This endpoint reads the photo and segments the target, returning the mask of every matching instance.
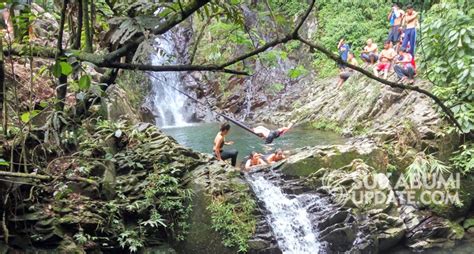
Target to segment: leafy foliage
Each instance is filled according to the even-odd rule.
[[[127,230],[125,231],[119,235],[118,239],[119,243],[122,248],[128,247],[131,253],[139,251],[138,250],[138,249],[144,246],[144,241],[143,237],[140,236],[137,231],[133,230]]]
[[[423,152],[416,154],[414,161],[407,167],[406,172],[406,176],[407,180],[420,178],[421,177],[427,177],[433,175],[443,175],[450,172],[450,167],[447,166],[442,162],[437,159],[432,155],[427,155]]]
[[[192,166],[199,162],[191,162],[192,158],[184,157],[172,157],[173,153],[163,153],[168,147],[169,143],[155,127],[151,127],[140,130],[124,121],[115,122],[100,120],[91,125],[86,123],[88,130],[82,130],[79,140],[79,150],[72,160],[74,171],[87,177],[91,177],[92,172],[108,170],[106,166],[112,164],[118,170],[115,182],[116,197],[109,202],[97,212],[104,218],[99,230],[84,232],[94,237],[98,236],[99,231],[118,243],[123,248],[134,253],[147,244],[149,238],[159,236],[160,240],[166,239],[178,241],[183,240],[189,227],[188,216],[192,208],[189,204],[192,197],[192,191],[184,187],[182,179],[188,166]],[[59,186],[56,196],[60,199],[70,194],[71,189]],[[112,144],[119,150],[115,151],[104,144]],[[85,241],[84,236],[79,234],[77,241]],[[170,161],[182,161],[174,164]]]
[[[454,168],[455,168],[464,174],[474,173],[474,144],[470,144],[462,145],[459,151],[452,156],[450,160],[453,164]]]
[[[343,131],[342,130],[339,124],[335,121],[334,120],[321,118],[322,119],[318,119],[310,123],[310,127],[319,130],[326,131],[330,131],[338,133],[340,133]]]
[[[212,228],[223,235],[223,244],[228,247],[237,247],[238,251],[244,253],[248,250],[248,241],[255,231],[256,223],[254,213],[256,207],[256,203],[248,193],[241,188],[244,186],[233,186],[232,189],[237,190],[230,196],[221,195],[214,198],[208,208],[211,213]]]
[[[305,66],[299,65],[289,71],[288,74],[288,75],[291,79],[295,79],[299,78],[299,77],[307,74],[308,73],[308,69],[307,71],[304,67]]]
[[[275,95],[282,91],[283,89],[284,91],[285,86],[283,84],[279,83],[275,83],[273,84],[272,84],[266,87],[265,88],[266,91],[273,95]]]
[[[289,0],[270,0],[269,2],[272,8],[274,9],[276,13],[280,13],[290,18],[294,18],[299,15],[301,14],[307,9],[308,5],[307,1]]]
[[[390,9],[390,5],[381,5],[381,1],[317,1],[316,4],[318,14],[319,30],[313,39],[318,40],[321,44],[335,52],[337,51],[337,44],[341,37],[345,37],[346,40],[350,45],[356,56],[359,54],[367,39],[372,38],[374,42],[380,45],[386,38],[388,34],[388,22],[386,18]],[[334,62],[320,53],[315,53],[313,65],[318,71],[321,78],[331,76],[337,74],[337,69]]]
[[[124,17],[115,17],[109,21],[109,25],[114,25],[118,27],[111,36],[110,41],[114,44],[119,43],[117,44],[122,44],[126,42],[130,39],[135,35],[139,33],[145,33],[145,26],[141,19],[136,18]]]
[[[450,107],[466,133],[474,129],[474,81],[474,26],[473,9],[469,8],[470,4],[469,1],[455,3],[448,1],[443,1],[442,3],[434,5],[428,12],[425,20],[422,24],[422,36],[421,51],[423,60],[420,65],[424,71],[424,76],[434,83],[433,93],[444,101]]]

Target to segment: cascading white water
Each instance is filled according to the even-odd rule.
[[[187,123],[184,115],[185,111],[186,96],[182,94],[174,88],[181,89],[181,81],[179,72],[156,72],[150,75],[152,83],[152,96],[151,98],[156,119],[156,124],[161,127],[168,127],[173,126],[178,127],[187,125]],[[177,64],[176,56],[177,58],[176,46],[169,32],[155,39],[155,48],[157,48],[157,53],[151,56],[151,60],[153,65]]]
[[[320,245],[317,241],[317,237],[312,230],[311,222],[306,207],[296,198],[291,199],[286,196],[279,187],[274,184],[260,175],[250,175],[247,179],[259,200],[263,201],[266,209],[269,213],[267,217],[277,240],[280,248],[284,254],[318,254]]]

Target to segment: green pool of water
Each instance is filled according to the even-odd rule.
[[[275,139],[272,144],[266,145],[262,139],[254,135],[235,125],[231,125],[231,129],[229,134],[226,138],[227,141],[235,141],[234,145],[230,146],[225,146],[224,148],[231,148],[239,150],[238,161],[240,161],[252,151],[256,151],[266,154],[278,148],[286,150],[307,146],[337,144],[342,144],[346,141],[337,134],[334,133],[296,127],[292,129],[280,138]],[[200,123],[188,126],[172,128],[164,128],[163,131],[167,134],[173,137],[181,144],[197,151],[212,154],[213,141],[219,130],[219,123]],[[265,127],[272,129],[270,125]]]

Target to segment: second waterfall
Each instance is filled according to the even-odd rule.
[[[290,198],[283,192],[281,188],[260,173],[253,173],[246,177],[258,199],[264,204],[265,208],[268,212],[267,216],[267,220],[271,227],[281,250],[285,254],[315,254],[319,253],[320,245],[317,240],[317,235],[314,233],[307,209],[303,202],[300,201],[299,197]]]

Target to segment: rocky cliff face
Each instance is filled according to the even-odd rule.
[[[401,130],[404,126],[409,125],[416,129],[422,139],[430,139],[445,125],[437,112],[431,99],[417,92],[394,89],[364,77],[360,74],[356,74],[340,89],[336,88],[337,78],[318,80],[311,82],[302,82],[290,92],[282,95],[280,99],[266,105],[256,113],[256,118],[262,121],[276,124],[292,120],[296,120],[303,123],[308,122],[326,121],[335,122],[343,133],[355,135],[369,132],[381,139],[388,139]],[[429,85],[420,80],[416,85],[429,89]]]
[[[11,184],[1,184],[1,188],[8,188],[18,195],[10,198],[17,201],[3,207],[0,211],[7,211],[5,226],[10,232],[3,234],[10,247],[22,251],[28,251],[34,248],[52,250],[66,253],[105,252],[129,252],[145,247],[166,246],[190,253],[208,253],[212,250],[221,253],[237,253],[236,247],[223,244],[222,236],[217,232],[211,219],[215,215],[209,211],[209,207],[214,199],[226,195],[233,198],[225,201],[231,205],[238,205],[244,197],[250,197],[249,188],[233,167],[212,160],[209,156],[197,153],[181,146],[152,125],[144,123],[133,124],[118,120],[115,122],[102,122],[93,126],[88,126],[90,132],[84,130],[79,151],[73,155],[54,159],[47,171],[55,179],[38,185],[34,180]],[[249,222],[251,226],[250,237],[265,235],[268,241],[262,244],[246,245],[249,252],[261,250],[278,250],[264,219]],[[251,209],[252,219],[259,216],[259,211]],[[233,189],[234,184],[242,187]]]
[[[386,174],[386,155],[376,147],[368,145],[363,149],[346,145],[344,148],[340,146],[305,148],[289,158],[287,162],[275,166],[268,170],[255,171],[249,174],[262,176],[281,188],[288,197],[304,200],[304,204],[307,209],[313,230],[317,235],[318,240],[321,244],[320,250],[325,253],[378,253],[402,245],[417,251],[429,249],[437,247],[442,248],[452,247],[456,242],[464,238],[464,231],[460,224],[434,214],[428,210],[421,209],[415,205],[407,204],[396,195],[392,180]],[[369,189],[362,189],[357,185],[370,178],[370,185],[376,187]],[[372,197],[379,196],[387,198],[380,202],[374,202],[374,198],[366,198],[368,193]],[[363,161],[369,161],[370,166]],[[346,157],[350,162],[344,161]]]

